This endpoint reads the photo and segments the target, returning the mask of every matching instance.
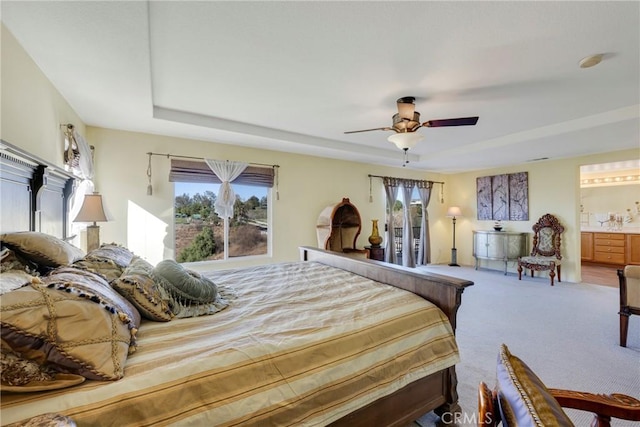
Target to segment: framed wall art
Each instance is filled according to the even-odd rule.
[[[477,212],[478,220],[498,220],[525,221],[529,219],[528,210],[528,171],[518,173],[479,177],[477,179]]]

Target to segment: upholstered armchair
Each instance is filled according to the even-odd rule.
[[[619,278],[620,300],[620,346],[626,347],[627,340],[629,316],[633,314],[640,315],[640,265],[628,265],[623,269],[616,270]]]
[[[478,426],[498,426],[501,422],[504,427],[527,426],[570,426],[574,425],[562,408],[569,408],[594,413],[592,427],[610,427],[611,417],[640,422],[640,401],[633,397],[621,394],[608,395],[585,392],[547,388],[536,374],[520,359],[510,353],[508,347],[503,344],[498,357],[497,370],[497,383],[493,391],[482,381],[478,389]]]
[[[521,281],[523,269],[530,269],[532,278],[535,271],[549,271],[550,283],[552,287],[554,284],[554,278],[557,272],[558,282],[561,282],[561,235],[564,231],[564,227],[561,225],[556,217],[550,214],[544,214],[532,228],[534,233],[532,250],[530,256],[520,257],[518,260],[518,276]]]

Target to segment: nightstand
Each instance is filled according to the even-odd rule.
[[[365,249],[367,254],[367,258],[374,260],[383,261],[385,261],[385,248],[381,246],[375,247],[369,246],[365,246],[364,249]]]

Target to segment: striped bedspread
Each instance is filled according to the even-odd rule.
[[[325,425],[411,382],[458,363],[458,351],[448,320],[438,308],[415,295],[332,267],[310,262],[297,262],[205,273],[225,291],[234,295],[228,308],[214,315],[175,320],[167,323],[143,322],[138,333],[138,351],[128,358],[124,378],[115,382],[88,381],[76,387],[43,393],[2,394],[1,420],[3,425],[46,412],[58,412],[72,417],[79,426],[246,426]]]

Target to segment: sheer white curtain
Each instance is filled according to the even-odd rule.
[[[383,177],[383,183],[387,200],[388,211],[387,224],[387,239],[385,251],[385,261],[390,263],[397,264],[397,257],[395,245],[395,236],[393,216],[393,209],[397,196],[399,183],[397,179],[388,177]]]
[[[79,183],[76,188],[71,199],[70,204],[69,219],[72,221],[76,217],[82,206],[86,194],[92,194],[95,190],[93,179],[94,175],[94,168],[92,152],[90,147],[84,138],[77,131],[73,130],[72,132],[65,132],[65,140],[66,150],[70,147],[79,153],[73,159],[69,158],[66,167],[71,173],[79,179]],[[77,223],[71,222],[71,234],[74,238],[70,242],[79,247],[80,247],[80,232],[86,228],[87,223]]]
[[[417,185],[419,195],[422,207],[422,211],[420,237],[417,264],[420,265],[426,265],[430,263],[430,241],[429,222],[427,208],[429,204],[431,196],[433,184],[432,182],[419,181]]]
[[[215,175],[219,178],[222,183],[220,187],[218,195],[214,205],[216,213],[222,218],[232,218],[234,213],[233,209],[236,198],[235,193],[230,183],[238,177],[247,167],[249,163],[206,159],[204,160]]]
[[[402,180],[403,210],[403,228],[402,251],[402,265],[406,267],[416,267],[414,242],[412,218],[411,217],[411,199],[413,190],[415,183],[411,180]]]

